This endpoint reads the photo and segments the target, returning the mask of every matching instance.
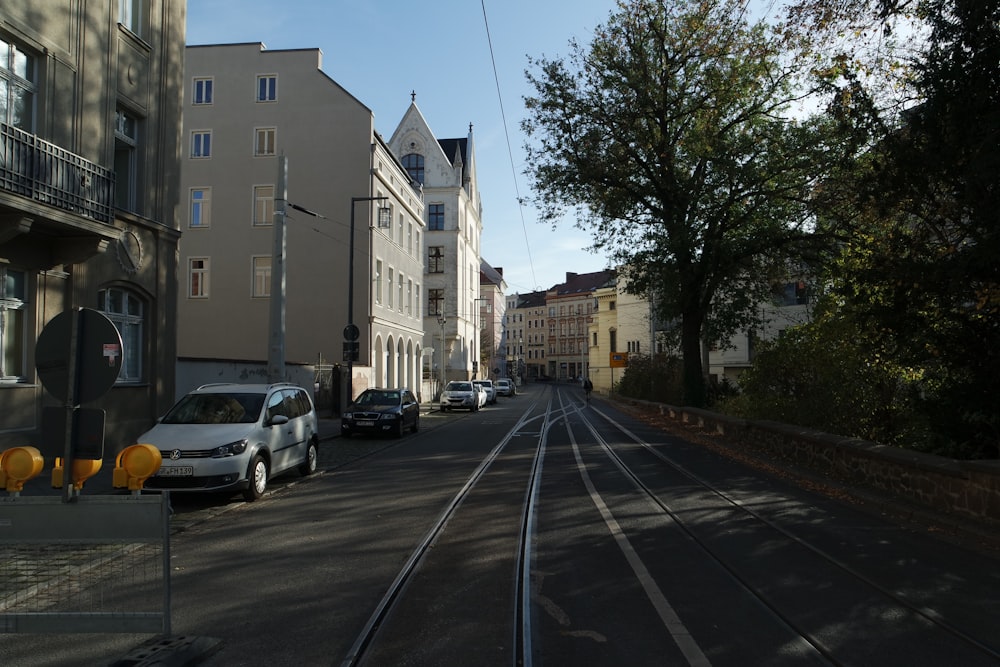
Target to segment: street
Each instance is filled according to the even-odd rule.
[[[355,450],[311,479],[290,475],[256,504],[224,499],[179,502],[171,544],[172,630],[175,636],[216,640],[204,665],[571,665],[990,665],[1000,660],[992,621],[1000,612],[1000,577],[995,556],[966,550],[767,475],[644,424],[596,397],[588,407],[578,386],[527,385],[523,392],[478,412],[423,415],[420,432],[397,440],[334,439],[324,447]],[[149,635],[6,635],[0,636],[0,663],[20,667],[112,664]]]

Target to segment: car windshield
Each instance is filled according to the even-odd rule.
[[[471,383],[467,382],[452,382],[447,385],[446,390],[449,391],[473,391],[473,387]]]
[[[168,424],[212,424],[253,423],[257,421],[264,403],[264,394],[189,394],[180,400],[164,417],[160,422]]]
[[[362,393],[355,402],[356,405],[391,405],[400,403],[400,393],[396,391],[369,390]]]

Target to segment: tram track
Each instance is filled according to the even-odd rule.
[[[552,418],[551,402],[539,411],[538,403],[532,403],[522,414],[519,420],[469,475],[413,551],[371,615],[348,654],[341,663],[341,667],[352,667],[368,664],[386,664],[395,646],[405,643],[385,636],[395,614],[405,617],[406,598],[418,584],[418,580],[434,567],[429,561],[433,550],[438,557],[449,537],[461,530],[453,530],[461,508],[487,485],[491,475],[508,475],[512,469],[520,479],[507,493],[520,495],[520,511],[516,518],[516,524],[509,532],[513,547],[510,560],[511,584],[507,587],[510,594],[507,609],[508,643],[507,660],[513,665],[531,665],[531,603],[530,576],[531,550],[537,492],[545,451],[545,442]]]
[[[766,538],[773,547],[775,535],[803,550],[829,567],[835,568],[882,599],[882,605],[895,607],[882,613],[889,618],[908,617],[910,621],[948,637],[965,647],[970,655],[979,656],[977,661],[962,664],[1000,664],[1000,650],[949,621],[946,614],[920,601],[912,600],[903,592],[882,584],[878,578],[865,573],[802,536],[772,520],[687,468],[598,408],[575,396],[568,404],[575,407],[575,417],[616,469],[654,506],[658,508],[710,559],[723,570],[779,622],[796,634],[821,663],[833,665],[852,665],[852,659],[845,659],[843,649],[832,646],[796,614],[785,610],[782,604],[763,591],[752,576],[745,575],[739,562],[719,550],[718,542],[703,536],[703,528],[689,524],[682,512],[676,511],[620,454],[621,445],[603,434],[589,414],[597,415],[606,427],[629,440],[658,463],[699,487],[730,509],[769,531],[773,534]],[[568,418],[566,426],[581,474],[587,476],[587,466],[571,422]],[[689,665],[708,664],[702,652],[680,645]],[[598,489],[591,488],[592,498],[613,529],[611,511],[604,508]],[[675,633],[676,619],[663,615],[664,626],[685,641],[690,640],[686,632]],[[657,607],[655,582],[644,586]],[[636,569],[638,576],[642,576],[641,563]],[[573,411],[567,407],[567,416]]]
[[[685,442],[681,459],[664,443],[678,440],[650,441],[638,425],[597,401],[588,404],[574,392],[555,387],[524,408],[516,422],[465,477],[409,555],[340,664],[344,667],[390,664],[470,664],[469,647],[478,646],[475,664],[527,666],[585,661],[589,664],[674,664],[692,667],[753,664],[797,665],[938,664],[952,656],[964,665],[1000,665],[1000,652],[983,633],[968,629],[967,618],[954,619],[924,587],[916,595],[823,541],[837,530],[817,534],[781,517],[783,512],[800,518],[813,511],[810,497],[795,498],[759,479],[734,491],[705,475],[709,452],[690,458],[694,445]],[[761,645],[745,656],[748,638],[727,646],[726,633],[762,633]],[[698,585],[723,598],[721,603],[699,593]],[[600,642],[599,652],[587,654],[594,641]],[[899,637],[918,638],[913,646]],[[824,591],[822,600],[810,591]]]

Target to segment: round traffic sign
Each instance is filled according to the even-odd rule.
[[[70,395],[70,367],[74,368],[76,381],[73,393],[74,405],[89,402],[103,395],[113,386],[119,375],[123,356],[122,340],[116,327],[108,318],[98,311],[84,308],[62,312],[53,318],[43,329],[38,338],[35,351],[37,372],[45,389],[60,401],[66,401]],[[76,346],[72,346],[74,321],[76,325]]]
[[[343,333],[345,340],[353,342],[358,340],[360,336],[360,330],[358,326],[352,323],[345,326]]]

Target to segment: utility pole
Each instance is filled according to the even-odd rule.
[[[268,382],[278,382],[286,379],[285,358],[285,313],[286,279],[285,263],[286,251],[286,236],[285,223],[287,192],[287,159],[283,154],[278,156],[278,172],[274,204],[273,225],[274,229],[271,274],[268,362]]]

